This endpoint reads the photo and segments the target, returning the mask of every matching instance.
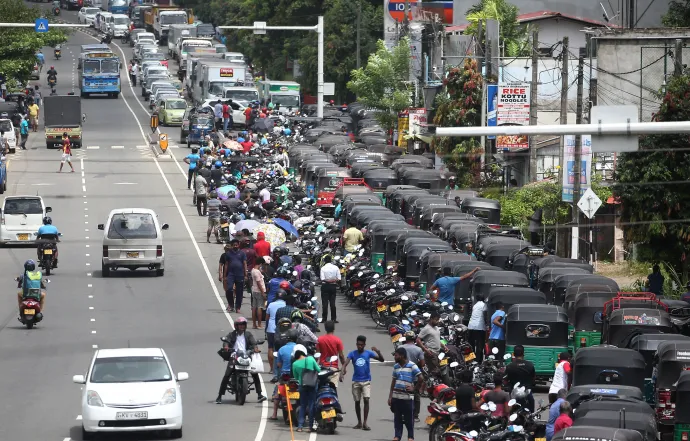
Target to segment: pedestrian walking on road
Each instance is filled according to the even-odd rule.
[[[403,425],[406,427],[408,435],[408,441],[414,441],[414,396],[415,390],[421,390],[424,380],[420,369],[413,363],[409,362],[405,348],[399,346],[394,354],[396,364],[394,365],[388,400],[388,404],[394,415],[394,436],[393,441],[401,441],[403,432]]]
[[[136,61],[132,61],[131,72],[131,80],[134,87],[138,86],[137,85],[137,80],[139,69],[139,67]]]
[[[339,268],[332,264],[332,257],[329,255],[323,258],[325,263],[320,271],[320,278],[322,282],[321,288],[322,306],[322,321],[327,322],[329,306],[330,304],[331,318],[334,323],[338,323],[337,319],[336,304],[336,299],[337,287],[341,280],[341,276]]]
[[[76,172],[75,171],[71,161],[71,155],[72,157],[71,148],[71,143],[68,135],[65,131],[63,134],[63,142],[61,150],[62,154],[60,166],[58,173],[62,171],[65,161],[69,164],[72,173]]]
[[[38,131],[38,121],[40,112],[39,107],[35,102],[30,102],[30,106],[29,104],[28,109],[30,120],[31,125],[34,133]]]
[[[306,350],[303,345],[297,345],[293,348],[295,361],[292,364],[292,369],[295,379],[299,382],[300,400],[300,406],[298,416],[298,425],[297,432],[302,432],[304,427],[305,420],[308,415],[308,427],[311,427],[311,432],[316,432],[317,427],[314,416],[314,407],[317,394],[318,380],[316,384],[307,384],[304,377],[305,372],[319,372],[320,368],[313,356],[307,354]]]
[[[416,345],[415,332],[410,330],[405,333],[405,341],[402,346],[406,351],[408,360],[417,365],[420,369],[424,367],[425,363],[424,358],[424,354],[421,348]],[[418,390],[416,391],[414,397],[414,414],[415,422],[419,422],[419,416],[421,409],[421,398]]]
[[[199,166],[201,162],[201,158],[198,152],[198,148],[193,148],[192,153],[188,155],[184,158],[184,162],[189,165],[188,174],[188,189],[191,189],[191,185],[195,176],[196,176]]]
[[[476,356],[477,361],[480,365],[483,360],[485,352],[486,340],[489,320],[487,307],[483,297],[481,294],[475,294],[475,304],[472,306],[471,315],[468,325],[468,340]]]
[[[248,272],[247,265],[247,256],[239,249],[239,240],[233,239],[230,243],[232,248],[225,253],[225,263],[227,283],[226,298],[228,303],[227,310],[228,312],[232,311],[234,306],[234,312],[239,314],[242,304],[245,281]]]
[[[552,405],[557,399],[558,391],[562,389],[568,390],[571,379],[569,380],[572,370],[570,362],[570,356],[569,352],[564,352],[559,355],[559,359],[549,391],[549,401]]]
[[[255,264],[251,271],[252,288],[251,289],[251,303],[252,313],[253,329],[260,329],[262,324],[263,308],[267,298],[266,289],[263,271],[264,263],[263,257],[256,257]]]
[[[34,101],[40,108],[42,100],[42,96],[40,91],[40,87],[39,85],[35,85],[34,88],[35,88],[34,95]]]
[[[320,364],[323,368],[331,368],[338,369],[339,363],[345,364],[346,360],[344,353],[344,346],[342,340],[334,334],[335,330],[335,322],[329,321],[324,324],[326,335],[319,336],[316,346],[316,351],[321,353]],[[338,380],[339,374],[335,373],[328,380],[336,386],[336,396],[337,394]],[[337,356],[338,360],[331,362],[330,360],[333,356]],[[342,381],[342,377],[340,377],[340,381]]]
[[[196,205],[199,216],[206,216],[207,212],[207,199],[208,183],[204,176],[198,174],[195,179],[194,183],[195,187]]]
[[[26,118],[22,117],[19,129],[20,129],[21,143],[20,143],[22,150],[26,150],[26,144],[28,140],[29,132],[29,126],[28,122]]]
[[[496,310],[491,318],[491,331],[489,337],[489,343],[491,348],[497,348],[499,352],[496,355],[496,359],[501,360],[505,352],[506,343],[505,336],[505,317],[506,319],[505,306],[500,302],[496,302]]]
[[[361,335],[357,337],[356,345],[357,349],[349,353],[341,371],[340,376],[341,381],[347,372],[347,367],[351,361],[353,365],[352,388],[352,392],[355,405],[355,411],[358,422],[354,429],[361,429],[367,431],[371,430],[367,423],[370,408],[369,404],[371,396],[371,384],[370,359],[374,359],[380,362],[384,361],[382,354],[376,347],[372,347],[372,350],[366,350],[366,336]],[[362,419],[361,401],[364,400],[364,414]]]
[[[207,239],[207,243],[210,243],[210,237],[212,232],[215,234],[216,242],[220,244],[221,242],[219,237],[219,233],[218,229],[220,225],[220,218],[221,214],[220,212],[221,202],[218,198],[217,192],[214,190],[209,193],[210,198],[207,202],[208,218]]]

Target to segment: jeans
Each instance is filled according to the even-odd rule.
[[[403,424],[405,425],[408,435],[408,439],[414,439],[414,400],[409,400],[394,398],[392,398],[391,404],[391,408],[394,414],[394,438],[402,440],[403,428]]]
[[[298,417],[298,428],[303,428],[307,414],[309,418],[309,427],[312,427],[314,423],[314,407],[316,399],[316,387],[300,386],[299,390],[300,392],[300,405]]]
[[[193,180],[196,176],[196,168],[190,168],[188,171],[188,189],[191,189],[191,185]]]
[[[228,307],[236,309],[240,309],[242,304],[244,287],[244,278],[239,278],[232,275],[228,275],[227,280],[226,298],[228,303]],[[234,297],[233,294],[233,287],[234,289]]]
[[[337,320],[336,305],[336,297],[337,285],[335,284],[323,283],[321,288],[322,306],[322,316],[323,322],[327,322],[329,306],[330,304],[331,320],[335,321]]]
[[[205,195],[201,196],[197,196],[196,199],[196,203],[197,209],[199,216],[206,216],[207,212],[207,197],[208,196]]]
[[[483,360],[484,356],[484,351],[486,340],[486,331],[469,329],[468,334],[468,339],[474,353],[475,353],[477,362],[481,364]]]
[[[223,121],[223,131],[227,133],[228,129],[229,126],[231,130],[233,127],[233,121],[232,117],[228,117],[230,118],[224,118]]]

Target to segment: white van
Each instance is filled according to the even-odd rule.
[[[126,268],[133,270],[140,268],[146,268],[156,271],[157,276],[164,276],[164,256],[162,230],[168,230],[168,224],[160,224],[157,214],[153,210],[141,208],[124,208],[111,210],[106,224],[98,224],[98,230],[104,230],[102,262],[102,277],[109,277],[111,269]]]
[[[130,20],[128,16],[124,14],[114,14],[107,19],[107,33],[115,38],[119,38],[123,37],[128,29],[130,24]]]
[[[43,200],[40,196],[9,196],[4,199],[0,216],[0,243],[5,244],[25,244],[30,243],[36,240],[38,230],[43,224],[43,219],[47,213],[52,212],[52,207],[46,207]]]

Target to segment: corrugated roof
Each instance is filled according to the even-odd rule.
[[[543,10],[519,15],[517,18],[518,23],[527,23],[535,21],[553,18],[562,18],[580,22],[595,26],[619,27],[617,25],[609,24],[599,21],[553,11]],[[446,32],[452,32],[463,31],[467,28],[468,24],[446,27]]]

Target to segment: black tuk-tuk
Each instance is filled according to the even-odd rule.
[[[342,226],[347,226],[349,222],[351,212],[357,207],[378,207],[386,209],[380,205],[380,200],[375,196],[369,195],[363,196],[357,195],[351,198],[349,197],[343,200],[341,207],[341,221]]]
[[[572,306],[565,308],[570,320],[571,327],[570,331],[571,335],[571,342],[573,353],[580,348],[598,345],[601,343],[601,339],[603,323],[603,317],[602,313],[604,304],[617,294],[610,292],[585,292],[578,293]]]
[[[431,228],[431,232],[436,232],[440,235],[451,225],[456,221],[475,221],[478,223],[483,223],[483,221],[469,214],[460,212],[444,212],[432,217]]]
[[[583,276],[590,273],[578,268],[561,268],[557,267],[555,268],[547,267],[539,270],[539,278],[537,284],[537,289],[546,295],[549,303],[555,303],[555,290],[554,284],[558,277],[567,274],[576,274]]]
[[[455,250],[454,251],[429,253],[422,257],[420,270],[421,272],[420,283],[425,283],[430,287],[438,278],[442,277],[442,268],[445,266],[450,268],[454,262],[462,262],[475,260],[469,255],[461,251]]]
[[[623,308],[612,311],[608,316],[604,318],[604,323],[602,335],[602,342],[608,344],[622,347],[626,347],[634,335],[660,332],[672,334],[676,331],[667,312],[663,310],[644,308]]]
[[[674,421],[672,402],[672,393],[680,377],[681,372],[690,370],[690,340],[665,341],[660,343],[654,356],[654,377],[655,401],[657,412],[658,424],[665,426],[672,425]],[[660,428],[661,432],[670,432],[667,427],[664,431]]]
[[[397,213],[402,215],[412,225],[411,220],[414,212],[415,204],[418,199],[426,199],[433,200],[434,196],[428,193],[416,192],[409,192],[404,194],[402,198],[402,203],[400,204],[401,210]]]
[[[423,169],[406,173],[402,176],[401,183],[409,185],[415,185],[421,188],[431,190],[440,190],[444,189],[447,183],[444,173],[438,170],[430,169]]]
[[[607,397],[623,399],[629,399],[644,402],[644,396],[641,390],[636,387],[621,385],[616,385],[610,388],[600,385],[582,385],[580,386],[574,386],[569,389],[566,399],[574,408],[579,406],[580,402],[599,397]]]
[[[657,427],[654,416],[654,412],[646,403],[633,399],[601,396],[599,399],[582,402],[573,414],[573,427],[594,426],[623,428],[636,431],[641,435],[644,441],[657,441]]]
[[[481,198],[465,198],[462,202],[461,207],[462,211],[468,213],[485,220],[486,223],[490,225],[500,225],[500,217],[501,207],[499,201],[491,199]]]
[[[573,369],[573,375],[572,386],[600,384],[609,387],[616,385],[624,385],[636,387],[642,391],[644,387],[645,369],[645,362],[643,356],[638,352],[631,349],[620,348],[609,345],[601,345],[578,349],[572,361]]]
[[[382,206],[373,204],[365,203],[361,204],[355,203],[352,207],[348,207],[347,217],[345,219],[346,225],[358,223],[358,217],[361,213],[366,212],[374,212],[381,213],[381,216],[390,216],[391,220],[395,217],[389,210]]]
[[[404,277],[406,286],[410,289],[415,289],[419,287],[419,281],[421,274],[420,261],[425,253],[432,252],[444,252],[453,250],[446,242],[440,240],[432,242],[428,241],[425,243],[415,243],[415,239],[406,241],[400,261],[400,265],[398,271],[400,277]],[[424,287],[421,288],[423,292]]]
[[[457,213],[455,214],[466,215],[465,213],[461,213],[459,208],[454,206],[445,205],[443,206],[431,205],[423,210],[421,220],[421,222],[418,222],[419,227],[423,229],[428,231],[432,231],[432,227],[434,220],[444,214]]]
[[[401,193],[407,191],[415,191],[422,190],[415,186],[405,185],[390,185],[386,187],[383,193],[384,199],[384,203],[387,207],[393,211],[395,211],[393,206],[391,204],[391,198],[394,193],[400,191]]]
[[[503,240],[486,245],[481,251],[481,259],[497,267],[506,268],[509,259],[514,252],[514,251],[519,250],[525,247],[526,243],[518,239],[508,237]]]
[[[620,289],[617,283],[612,279],[603,276],[593,275],[589,275],[571,283],[566,290],[564,301],[564,305],[570,316],[570,309],[574,304],[577,294],[581,292],[607,292],[618,293]]]
[[[690,343],[690,338],[677,334],[669,334],[658,332],[660,333],[643,334],[633,337],[627,347],[641,353],[644,357],[646,366],[645,373],[645,388],[644,393],[646,401],[650,404],[655,404],[655,386],[653,381],[655,364],[660,361],[655,357],[661,344],[667,342],[685,342]],[[662,380],[662,383],[668,383],[668,380]],[[671,384],[676,381],[674,379]],[[690,351],[688,355],[690,358]]]
[[[563,274],[556,277],[552,286],[552,289],[554,297],[554,303],[563,306],[565,302],[565,297],[567,289],[572,283],[579,283],[584,277],[592,275],[585,269],[580,269],[580,271],[585,271],[585,274],[574,272]]]
[[[528,287],[528,278],[523,274],[511,271],[506,271],[498,270],[483,270],[477,271],[470,281],[472,297],[481,294],[486,300],[490,292],[493,287]]]
[[[562,430],[554,435],[551,441],[581,441],[585,440],[608,441],[645,441],[642,434],[634,430],[618,428],[617,422],[615,425],[595,426],[587,426],[583,425],[573,426]]]
[[[373,193],[370,188],[366,186],[350,185],[344,185],[336,190],[334,197],[339,199],[342,201],[351,196],[361,196],[366,195],[373,200],[379,197]]]
[[[386,221],[404,222],[404,219],[400,215],[396,215],[382,211],[378,210],[367,210],[364,208],[374,208],[372,207],[363,207],[362,211],[351,217],[354,222],[355,226],[359,229],[364,231],[369,223],[377,220],[381,221],[388,220]]]
[[[369,238],[369,248],[371,256],[371,269],[380,273],[384,273],[386,268],[385,255],[385,239],[388,233],[402,229],[413,228],[403,221],[375,221],[370,223],[367,227],[367,235]]]
[[[406,230],[394,230],[387,234],[385,239],[386,245],[385,256],[385,260],[387,267],[394,267],[398,265],[399,256],[398,251],[398,244],[401,243],[401,248],[407,238],[414,237],[420,238],[421,237],[429,239],[438,239],[432,233],[425,231],[411,228]]]
[[[674,421],[674,432],[673,441],[687,441],[690,433],[690,371],[685,369],[680,375],[676,384],[675,392],[673,395],[673,403],[675,404]]]
[[[465,313],[466,309],[472,305],[471,290],[471,278],[464,279],[455,285],[455,311],[459,313]],[[462,277],[478,267],[483,270],[489,270],[500,271],[501,269],[492,266],[486,262],[478,261],[457,261],[455,262],[443,263],[443,267],[447,265],[451,267],[452,276],[457,277]],[[469,321],[469,316],[465,318]]]
[[[543,294],[528,287],[517,287],[493,286],[489,288],[485,301],[489,317],[496,311],[498,302],[502,303],[507,311],[514,305],[518,304],[527,305],[547,305]]]
[[[440,236],[441,237],[452,242],[455,241],[459,248],[462,243],[469,243],[467,242],[463,242],[462,235],[458,233],[464,232],[471,233],[471,242],[476,243],[478,236],[478,231],[482,223],[478,222],[473,219],[468,219],[464,220],[458,219],[450,219],[442,223],[442,227],[444,230]],[[474,254],[477,254],[476,250]]]
[[[375,193],[383,194],[386,189],[397,182],[397,177],[395,171],[385,168],[375,167],[364,171],[362,175],[366,184],[370,186]]]
[[[393,192],[389,197],[386,197],[387,207],[393,212],[398,214],[402,214],[405,207],[406,196],[414,194],[421,195],[425,195],[430,196],[430,193],[428,191],[414,187],[416,188],[412,189],[408,188],[404,189],[398,189]]]
[[[414,246],[424,245],[429,246],[441,245],[448,250],[452,250],[449,244],[435,236],[415,236],[408,233],[406,236],[401,236],[397,243],[397,249],[396,253],[398,261],[398,265],[406,265],[406,254],[409,249]],[[416,231],[422,231],[421,229]]]
[[[409,223],[418,226],[422,218],[423,211],[429,207],[436,206],[447,207],[447,200],[436,196],[428,196],[426,197],[421,197],[415,198],[414,202],[406,206],[403,214]]]

